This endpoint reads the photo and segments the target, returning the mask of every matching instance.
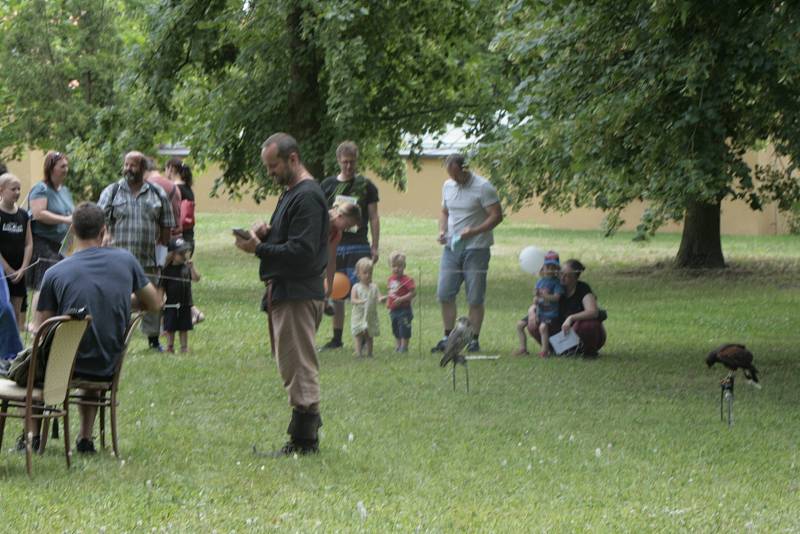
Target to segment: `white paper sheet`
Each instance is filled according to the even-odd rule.
[[[561,354],[575,347],[580,343],[580,339],[572,329],[569,329],[566,335],[561,331],[549,338],[549,341],[555,353]]]

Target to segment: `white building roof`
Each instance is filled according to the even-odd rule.
[[[429,134],[422,136],[422,150],[421,155],[429,157],[445,157],[455,152],[462,152],[474,142],[470,140],[461,127],[452,127],[440,136]],[[185,157],[189,155],[190,148],[182,144],[178,143],[176,144],[163,144],[159,146],[158,151],[159,155]],[[410,144],[415,138],[406,135],[403,148],[398,152],[403,156],[408,156],[410,152]]]
[[[422,151],[420,155],[430,157],[445,157],[455,152],[459,152],[463,151],[473,143],[467,136],[461,127],[452,127],[439,137],[429,134],[422,136]],[[414,138],[407,136],[404,147],[400,150],[400,155],[407,156],[410,152],[409,146]]]

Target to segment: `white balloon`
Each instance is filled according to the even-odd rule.
[[[532,275],[538,274],[544,264],[545,254],[546,252],[534,246],[528,246],[522,250],[519,256],[520,267],[525,272]]]

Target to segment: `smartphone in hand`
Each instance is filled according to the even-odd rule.
[[[252,237],[252,235],[250,231],[246,229],[242,228],[233,228],[232,233],[236,236],[244,240],[248,240],[249,241]]]

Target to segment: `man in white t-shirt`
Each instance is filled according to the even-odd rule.
[[[463,281],[469,306],[469,318],[474,335],[467,348],[471,352],[480,351],[479,336],[484,316],[484,301],[488,268],[493,237],[492,231],[503,219],[501,204],[495,188],[488,180],[471,172],[468,167],[464,155],[456,153],[447,157],[445,165],[450,178],[444,183],[442,191],[442,211],[440,216],[438,242],[444,246],[440,266],[437,294],[441,307],[444,330],[444,338],[433,347],[432,352],[444,351],[447,337],[454,326],[457,315],[456,297]]]

